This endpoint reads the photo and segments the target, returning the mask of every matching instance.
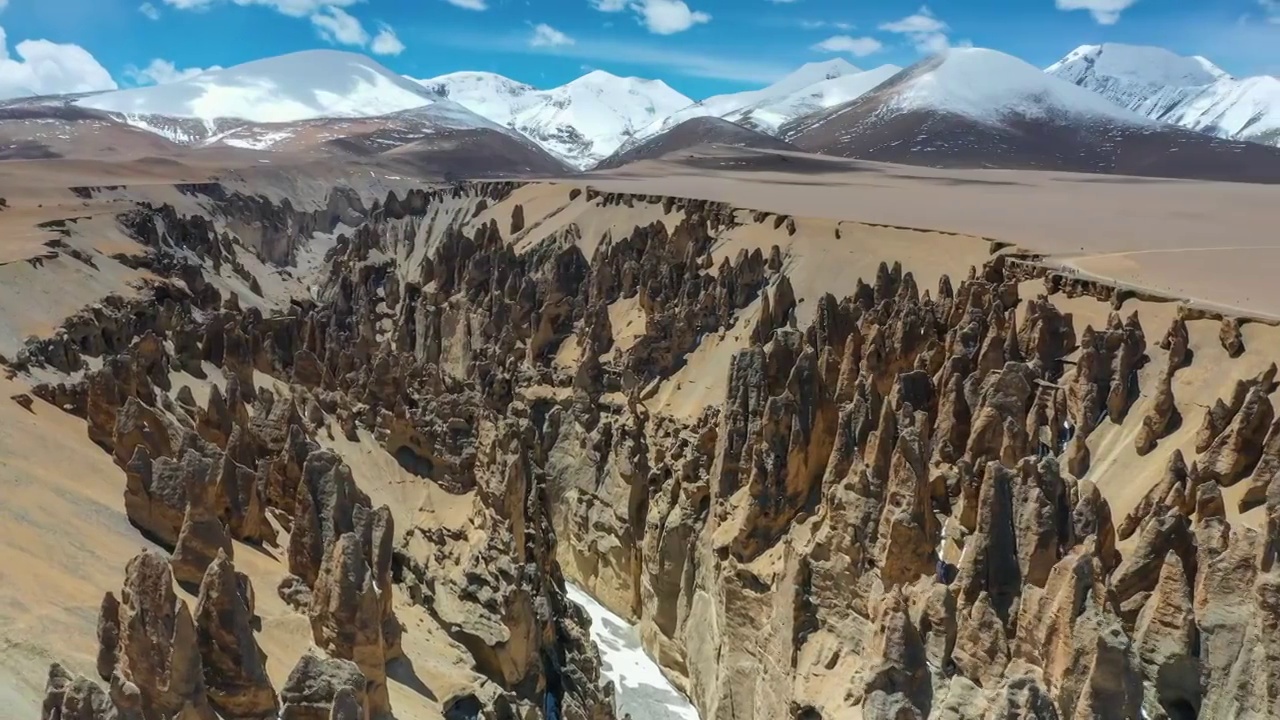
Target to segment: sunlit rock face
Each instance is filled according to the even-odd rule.
[[[605,676],[615,683],[619,717],[629,715],[634,720],[699,720],[699,714],[687,698],[668,681],[656,663],[644,652],[637,629],[610,611],[576,586],[567,583],[568,598],[586,610],[591,618],[590,634],[600,651]]]

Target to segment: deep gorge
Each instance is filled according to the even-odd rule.
[[[1280,618],[1274,551],[1280,535],[1280,426],[1272,406],[1276,366],[1249,344],[1275,328],[1069,280],[977,238],[955,238],[955,259],[921,259],[907,230],[801,219],[683,198],[623,195],[552,184],[470,183],[362,200],[350,190],[329,194],[326,211],[208,196],[209,218],[146,204],[120,216],[143,248],[132,260],[158,276],[143,296],[71,317],[57,336],[33,340],[11,366],[18,372],[59,373],[32,394],[86,420],[89,436],[118,460],[130,520],[173,553],[171,574],[209,596],[224,586],[239,619],[195,652],[208,667],[253,644],[251,597],[274,593],[307,618],[321,663],[351,661],[367,681],[305,697],[304,676],[276,693],[265,674],[228,677],[224,687],[150,688],[124,637],[100,667],[109,691],[73,685],[119,717],[132,717],[124,682],[134,684],[145,720],[170,707],[199,714],[206,694],[223,717],[333,717],[352,700],[372,717],[399,715],[390,693],[411,607],[471,658],[477,686],[436,700],[443,718],[615,717],[585,616],[565,595],[570,580],[638,627],[644,647],[707,720],[895,718],[1269,717],[1280,713],[1280,659],[1268,634]],[[263,289],[243,256],[292,265],[313,232],[337,231],[306,296],[242,298],[227,286]],[[279,528],[283,582],[245,593],[217,551],[233,542],[269,548]],[[156,553],[130,565],[125,588],[159,584],[165,559]],[[867,274],[831,279],[820,267],[849,245]],[[211,366],[223,376],[201,402],[172,379],[206,377]],[[394,480],[343,448],[384,454],[405,475]],[[1180,400],[1216,383],[1225,389],[1204,412]],[[409,482],[432,486],[418,508],[397,503]],[[180,625],[174,598],[162,597],[150,611]],[[69,675],[51,693],[61,708],[74,682]],[[1097,468],[1132,478],[1120,491]],[[1218,362],[1232,378],[1203,377]]]

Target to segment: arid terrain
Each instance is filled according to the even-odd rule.
[[[570,600],[569,582],[636,627],[642,647],[705,720],[843,720],[847,718],[1263,718],[1280,716],[1280,567],[1280,420],[1274,408],[1280,342],[1276,218],[1280,186],[1006,170],[936,170],[758,149],[702,145],[605,171],[519,180],[422,180],[436,170],[378,159],[225,148],[60,153],[65,157],[0,161],[0,342],[0,704],[16,717],[76,720],[620,718],[610,661],[637,648],[596,648],[590,614]]]

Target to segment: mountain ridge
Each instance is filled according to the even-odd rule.
[[[1114,104],[1103,97],[1003,53],[980,49],[957,49],[906,69],[854,101],[791,122],[780,128],[780,137],[805,151],[841,157],[937,167],[1027,169],[1271,183],[1280,182],[1280,149],[1215,137],[1153,120]]]
[[[493,73],[455,73],[414,81],[425,87],[457,101],[460,105],[499,124],[520,132],[573,167],[586,169],[610,156],[640,128],[693,102],[660,80],[617,76],[598,69],[560,86],[544,91]]]
[[[1280,79],[1266,75],[1236,78],[1201,56],[1183,57],[1159,47],[1114,44],[1081,46],[1044,70],[1049,74],[1091,91],[1116,104],[1153,119],[1223,138],[1280,145]]]
[[[806,64],[766,87],[694,101],[660,80],[620,76],[596,69],[558,87],[543,89],[490,72],[460,71],[421,80],[397,74],[365,55],[331,50],[313,50],[261,59],[165,84],[81,95],[10,100],[0,104],[1,120],[19,125],[10,145],[35,154],[50,131],[30,123],[43,116],[61,122],[119,122],[189,147],[221,146],[267,152],[357,147],[362,154],[385,152],[420,139],[441,138],[440,143],[418,143],[419,151],[458,146],[442,136],[469,137],[468,147],[478,147],[484,133],[500,133],[551,158],[536,160],[521,148],[516,167],[564,168],[570,172],[587,170],[626,153],[694,118],[713,118],[789,142],[858,104],[857,114],[899,117],[908,112],[942,113],[1008,132],[1007,118],[1050,119],[1061,128],[1072,117],[1080,129],[1098,121],[1156,128],[1165,123],[1214,137],[1280,145],[1280,78],[1236,78],[1201,56],[1184,57],[1160,48],[1107,44],[1081,46],[1044,70],[995,50],[959,47],[902,69],[888,64],[865,71],[841,58]],[[729,132],[733,129],[711,124],[692,134]],[[897,160],[930,163],[932,155]],[[918,144],[915,138],[897,138],[898,144]],[[825,141],[808,148],[821,152]]]

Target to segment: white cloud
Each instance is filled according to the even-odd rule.
[[[166,5],[179,10],[204,11],[219,5],[229,3],[244,7],[264,7],[289,17],[308,19],[322,39],[330,43],[363,48],[367,47],[372,53],[380,55],[398,55],[406,48],[392,27],[380,22],[378,32],[371,36],[360,20],[343,9],[360,3],[365,0],[160,0]],[[486,8],[485,0],[446,0],[458,6],[482,10]],[[151,2],[146,2],[138,9],[153,20],[159,13]]]
[[[649,31],[656,34],[668,35],[686,31],[695,25],[710,22],[711,16],[704,12],[691,10],[684,0],[639,0],[630,6],[636,11]]]
[[[882,24],[879,29],[889,32],[905,34],[916,33],[943,32],[949,29],[947,25],[936,17],[928,7],[922,6],[917,13],[906,17],[900,20]]]
[[[398,55],[406,49],[405,46],[396,33],[390,26],[384,23],[379,25],[379,31],[370,44],[370,49],[374,54],[381,55]]]
[[[828,38],[814,45],[812,49],[825,52],[836,53],[845,53],[860,57],[872,54],[881,50],[883,46],[879,40],[871,37],[854,37],[846,35],[836,35]]]
[[[177,68],[173,62],[162,59],[153,59],[145,68],[127,67],[124,74],[137,84],[164,84],[187,79],[208,71],[222,69],[217,65],[206,68]]]
[[[444,0],[450,4],[460,8],[476,11],[484,11],[488,9],[487,0]]]
[[[922,6],[916,13],[896,21],[880,24],[880,30],[905,36],[910,40],[918,52],[926,54],[939,53],[952,45],[947,35],[950,29],[946,23],[936,17],[927,6]]]
[[[533,35],[529,42],[530,46],[536,48],[557,47],[574,44],[576,42],[570,36],[544,23],[535,26]]]
[[[5,30],[0,26],[0,98],[96,91],[116,89],[117,85],[107,70],[86,50],[78,45],[54,43],[44,39],[20,41],[16,46],[17,59],[10,57]]]
[[[674,34],[685,31],[696,25],[710,22],[712,16],[705,12],[693,10],[684,0],[588,0],[592,8],[605,13],[617,13],[628,9],[635,13],[639,21],[652,33],[664,35]]]
[[[1122,12],[1139,0],[1056,0],[1056,7],[1060,10],[1066,11],[1085,10],[1089,11],[1097,23],[1104,25],[1111,25],[1117,23]]]
[[[370,36],[358,19],[339,8],[330,6],[315,14],[311,15],[310,19],[320,36],[328,42],[345,45],[363,47],[369,42]]]
[[[812,30],[828,28],[832,28],[843,31],[848,31],[855,28],[854,24],[846,22],[817,20],[801,20],[798,25],[803,29]]]
[[[257,6],[266,7],[288,16],[298,18],[308,17],[318,13],[328,7],[349,7],[356,4],[362,0],[228,0],[239,6]],[[180,10],[207,10],[223,0],[162,0],[165,4]]]
[[[138,7],[139,12],[149,19],[152,20],[159,20],[160,16],[159,10],[150,2],[144,2]]]

